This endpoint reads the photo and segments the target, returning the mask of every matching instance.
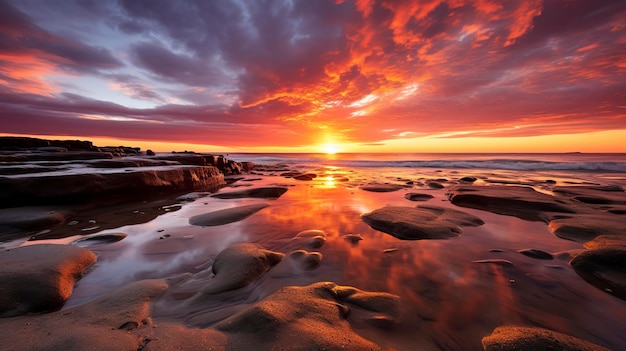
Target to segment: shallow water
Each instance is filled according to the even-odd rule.
[[[567,259],[539,260],[517,253],[519,249],[534,248],[553,253],[584,248],[581,243],[560,239],[552,234],[545,223],[528,221],[478,210],[456,207],[447,200],[446,189],[454,184],[444,181],[445,189],[431,189],[425,185],[414,185],[404,190],[382,193],[364,191],[358,187],[371,181],[405,184],[407,180],[423,184],[430,179],[455,179],[469,175],[480,177],[478,184],[486,184],[493,179],[533,185],[538,191],[551,192],[545,180],[550,179],[558,182],[625,183],[623,174],[557,173],[520,172],[509,170],[446,170],[403,168],[347,168],[336,166],[317,166],[310,169],[321,176],[312,181],[300,181],[273,175],[250,175],[232,185],[236,187],[246,186],[285,185],[290,189],[278,199],[220,199],[204,196],[191,201],[180,201],[181,209],[161,215],[150,222],[103,231],[127,233],[128,237],[116,243],[101,243],[90,247],[98,256],[98,262],[79,282],[65,308],[88,302],[132,281],[148,278],[162,278],[181,273],[195,273],[195,280],[187,283],[189,294],[165,295],[156,305],[155,318],[174,319],[195,327],[208,327],[284,286],[309,284],[320,281],[331,281],[365,290],[389,292],[401,296],[403,309],[399,325],[391,331],[381,331],[365,325],[355,325],[357,332],[383,346],[406,350],[481,350],[480,340],[498,326],[510,324],[538,326],[579,337],[617,350],[626,344],[623,322],[626,318],[626,302],[604,292],[582,280],[569,265]],[[216,255],[225,248],[237,242],[255,242],[270,250],[287,253],[300,248],[323,254],[319,268],[311,270],[301,269],[284,260],[251,286],[225,294],[201,304],[186,304],[183,300],[212,276],[207,271]],[[478,227],[463,227],[462,235],[454,239],[406,241],[375,230],[361,220],[361,215],[387,205],[415,207],[422,204],[456,208],[481,218],[486,223]],[[214,227],[198,227],[187,224],[190,217],[207,212],[254,203],[266,203],[270,206],[241,221]],[[319,249],[312,249],[294,238],[300,231],[316,229],[326,232],[326,242]],[[403,198],[406,192],[428,193],[435,197],[425,202],[412,202]],[[512,266],[472,262],[485,259],[503,259],[513,262]],[[347,234],[360,234],[363,240],[353,244],[342,237]]]

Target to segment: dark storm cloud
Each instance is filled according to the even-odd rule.
[[[505,2],[493,0],[356,1],[258,0],[220,1],[62,1],[58,6],[43,0],[0,2],[0,82],[4,112],[27,114],[41,134],[54,127],[45,119],[53,117],[86,128],[93,123],[114,136],[125,122],[130,126],[146,121],[154,139],[166,137],[157,124],[176,123],[177,130],[190,129],[185,142],[209,130],[207,125],[240,126],[241,135],[252,136],[255,130],[281,130],[290,136],[279,142],[313,140],[320,129],[332,130],[345,140],[374,144],[394,135],[537,135],[554,133],[626,128],[625,95],[626,2],[620,1],[514,0]],[[80,87],[82,77],[106,80],[105,86],[138,101],[153,103],[155,107],[139,109],[100,100],[99,95],[83,96],[78,87],[72,96],[62,89],[70,84],[45,78],[63,71],[77,77],[74,86]],[[231,141],[231,146],[250,142],[242,137]],[[0,128],[10,124],[14,131],[19,123],[1,121]],[[39,112],[42,123],[34,123]],[[96,119],[83,118],[91,113]]]

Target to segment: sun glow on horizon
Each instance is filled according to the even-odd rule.
[[[326,154],[332,155],[337,153],[340,151],[338,146],[335,144],[331,143],[328,143],[321,146],[322,151]]]

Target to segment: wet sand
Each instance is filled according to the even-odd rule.
[[[80,244],[97,254],[97,262],[87,270],[60,312],[0,319],[5,332],[0,341],[11,349],[34,349],[31,338],[41,345],[63,345],[39,332],[69,318],[73,324],[90,323],[87,312],[95,308],[101,313],[118,313],[127,304],[144,306],[129,321],[115,320],[114,332],[103,321],[103,329],[64,331],[68,334],[95,335],[91,341],[119,334],[145,349],[213,347],[219,349],[313,349],[346,347],[350,349],[443,350],[482,350],[485,338],[500,326],[537,327],[575,337],[617,351],[626,344],[623,322],[626,317],[626,302],[613,292],[589,283],[570,264],[570,259],[586,250],[584,239],[558,237],[554,227],[568,218],[602,218],[599,231],[612,228],[611,234],[626,226],[626,219],[620,211],[625,193],[610,193],[609,204],[585,194],[558,195],[554,188],[564,186],[626,185],[624,175],[570,174],[475,170],[467,171],[400,169],[367,170],[329,167],[300,170],[306,177],[269,170],[247,175],[219,191],[223,196],[199,193],[165,201],[168,211],[158,211],[145,222],[88,231],[89,235],[116,234],[100,240]],[[369,225],[362,216],[387,206],[411,208],[422,206],[454,210],[444,218],[455,232],[444,239],[405,240]],[[531,195],[534,201],[544,195],[554,206],[531,209],[524,203],[515,203],[525,211],[512,211],[505,202],[454,203],[454,189],[482,192],[506,186],[527,186],[542,196]],[[70,226],[71,220],[49,229],[50,238],[70,234],[74,225],[96,224],[111,214],[108,207],[101,212],[93,211]],[[86,231],[74,231],[77,235],[59,239],[29,241],[18,239],[0,244],[4,249],[44,243],[68,244],[83,237]],[[115,293],[131,284],[147,284],[124,300],[116,300]],[[287,189],[267,191],[267,196],[235,195],[231,192],[262,188]],[[219,254],[241,243],[254,243],[258,250],[250,247],[225,256]],[[480,220],[467,225],[455,211]],[[74,348],[78,349],[82,339],[76,336]],[[475,177],[475,182],[460,181],[464,177]],[[37,233],[24,231],[23,239]],[[430,196],[405,196],[414,192]],[[126,207],[124,213],[140,215]],[[575,221],[568,224],[581,228]]]

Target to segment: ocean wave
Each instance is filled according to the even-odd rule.
[[[362,154],[342,155],[335,157],[319,154],[237,154],[231,158],[237,161],[249,161],[259,164],[284,164],[296,167],[335,166],[339,167],[388,168],[430,168],[453,169],[489,169],[523,171],[558,171],[617,172],[626,172],[626,155],[620,154],[607,154],[603,155],[593,154],[565,154],[535,155],[529,159],[530,154],[515,156],[508,158],[496,157],[492,158],[486,155],[474,154],[474,158],[461,155],[446,159],[444,154],[441,159],[436,159],[434,154],[425,155],[424,159],[419,159],[421,155],[415,154],[399,154],[391,156],[387,154]]]
[[[378,161],[356,160],[333,160],[324,162],[324,164],[335,166],[350,167],[392,167],[415,168],[434,168],[457,169],[489,169],[512,170],[556,170],[579,171],[608,172],[626,172],[626,163],[614,162],[552,162],[528,160],[456,160],[402,161]]]

